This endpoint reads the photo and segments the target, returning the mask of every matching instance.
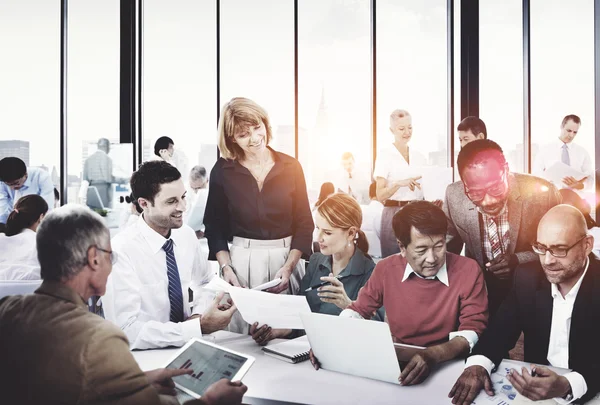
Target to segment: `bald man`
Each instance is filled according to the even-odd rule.
[[[594,240],[588,233],[584,217],[576,208],[566,205],[557,205],[543,216],[537,228],[537,239],[532,245],[533,251],[539,255],[539,263],[533,262],[517,267],[511,292],[502,304],[496,316],[480,339],[466,363],[464,371],[450,392],[454,404],[470,404],[483,388],[488,395],[494,395],[490,378],[491,370],[496,367],[514,346],[523,331],[525,340],[524,353],[526,362],[563,368],[573,369],[561,377],[546,367],[536,366],[534,376],[528,367],[511,371],[507,378],[519,393],[532,400],[554,399],[561,405],[580,398],[583,403],[600,391],[600,346],[598,342],[597,328],[600,323],[600,263],[591,253]]]

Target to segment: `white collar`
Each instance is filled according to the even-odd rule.
[[[556,140],[556,145],[562,149],[563,145],[566,145],[568,150],[570,150],[573,143],[573,141],[572,141],[569,143],[565,143],[557,137]]]
[[[583,278],[587,272],[589,265],[589,258],[586,258],[586,263],[584,271],[577,282],[572,288],[569,292],[564,298],[565,301],[569,298],[575,299],[581,286]],[[551,294],[553,299],[560,297],[562,300],[562,295],[558,289],[557,285],[551,282]]]
[[[417,276],[423,279],[434,279],[436,278],[445,285],[449,287],[449,283],[447,269],[447,265],[445,261],[443,265],[439,270],[436,275],[429,277],[424,277],[415,272],[407,261],[406,267],[402,281],[403,282],[408,279],[409,275],[413,273]]]
[[[161,250],[165,243],[167,239],[151,228],[146,222],[143,217],[143,214],[140,214],[138,220],[137,225],[140,232],[149,244],[152,251],[155,254]],[[171,238],[173,241],[174,245],[177,245],[176,241],[174,237],[174,230],[171,230]]]

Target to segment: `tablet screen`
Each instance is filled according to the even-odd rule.
[[[248,359],[230,352],[222,350],[216,347],[197,342],[193,342],[189,347],[166,367],[172,369],[187,368],[193,370],[193,374],[189,375],[178,376],[174,378],[175,382],[183,387],[200,395],[202,395],[209,386],[221,379],[225,378],[231,380],[244,365]]]

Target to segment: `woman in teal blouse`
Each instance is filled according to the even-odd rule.
[[[367,282],[373,271],[375,264],[371,257],[367,254],[369,246],[366,236],[360,229],[362,221],[362,211],[355,199],[344,193],[336,193],[324,200],[317,208],[315,219],[320,253],[314,253],[310,258],[309,265],[301,283],[300,294],[305,295],[312,311],[325,314],[338,315],[356,299],[359,291]],[[264,346],[270,339],[294,336],[291,330],[271,329],[267,324],[259,328],[256,323],[250,327],[250,332],[257,343]],[[374,315],[373,319],[383,321],[385,316],[384,309],[380,308]],[[328,281],[332,284],[307,291],[311,286],[315,286],[324,281]]]

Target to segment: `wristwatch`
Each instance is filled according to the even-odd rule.
[[[568,393],[563,397],[562,398],[566,401],[572,401],[573,399],[572,389],[569,389]]]
[[[235,268],[234,268],[232,264],[228,263],[220,267],[219,275],[222,279],[223,275],[223,271],[225,267],[230,267],[233,272],[236,276],[237,278],[237,273]]]

